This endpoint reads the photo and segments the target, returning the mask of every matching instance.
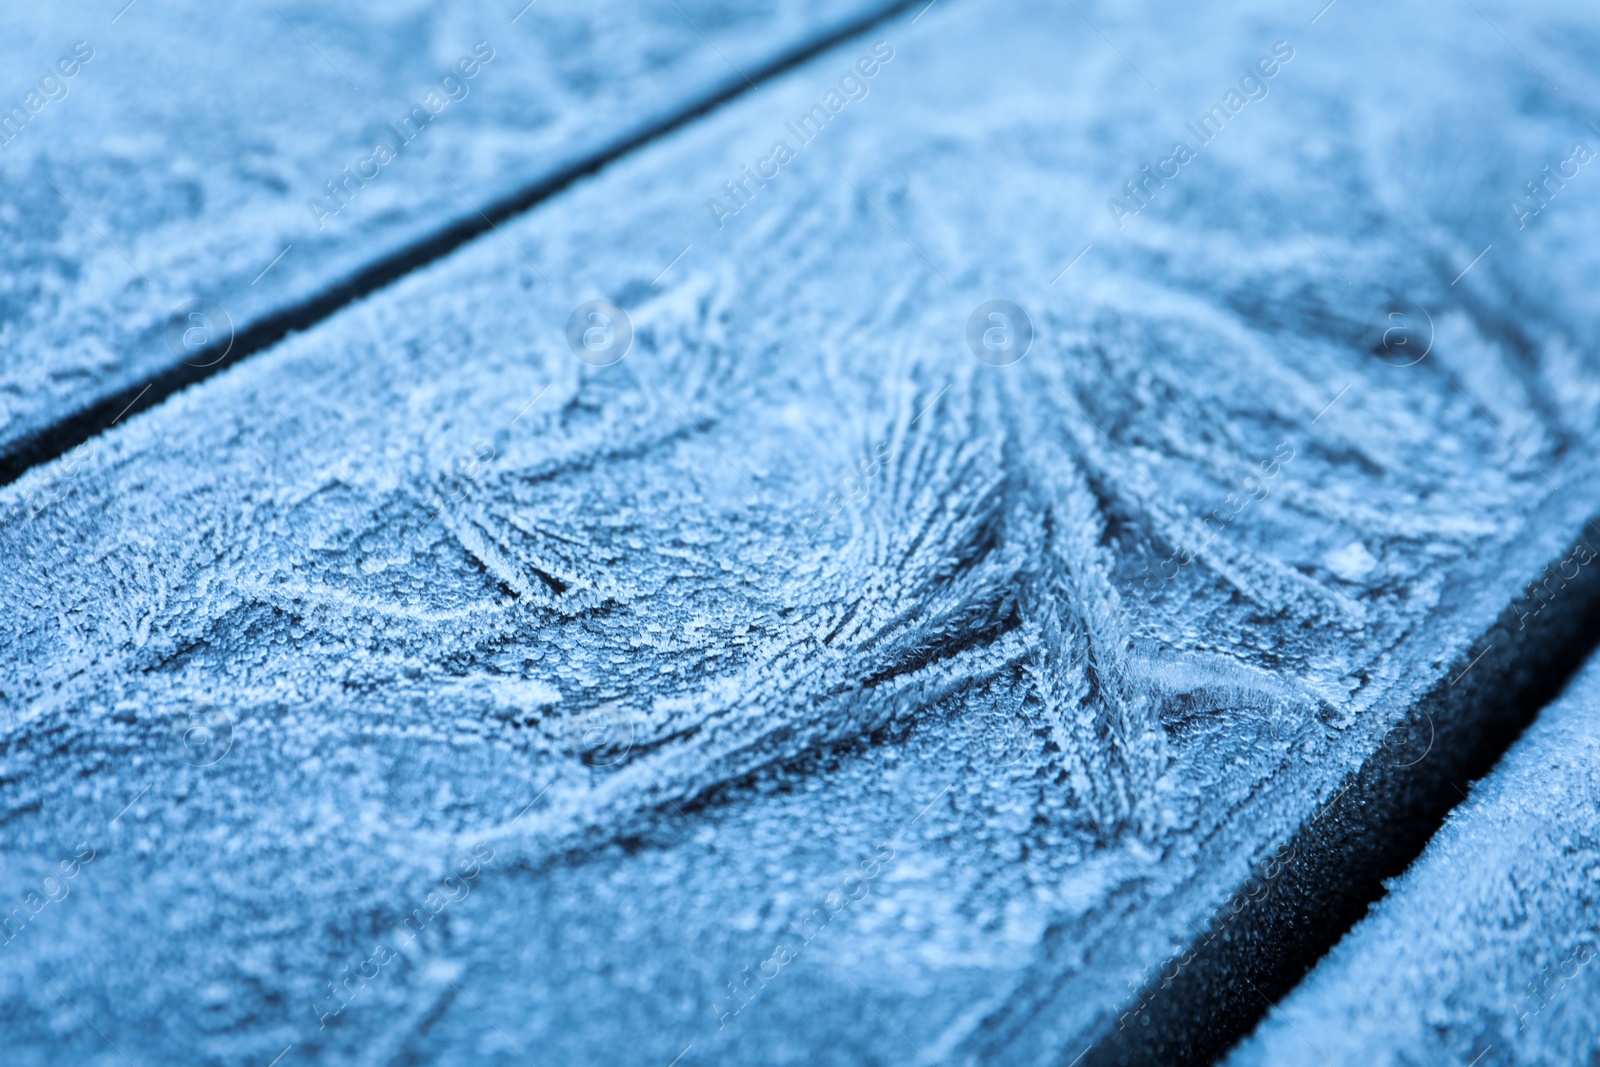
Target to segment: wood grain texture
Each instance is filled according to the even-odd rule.
[[[1401,11],[1283,27],[1266,8],[1236,16],[1074,10],[1012,1],[942,5],[828,54],[570,189],[547,205],[0,491],[3,617],[7,730],[0,772],[18,896],[83,840],[99,850],[66,899],[5,948],[0,1005],[17,1062],[105,1050],[61,1003],[68,996],[130,1055],[269,1059],[287,1045],[332,1062],[530,1055],[559,1062],[1052,1063],[1198,1055],[1282,963],[1262,931],[1305,930],[1351,899],[1348,841],[1372,839],[1507,720],[1541,648],[1522,644],[1515,607],[1600,505],[1588,464],[1600,427],[1600,375],[1590,354],[1593,199],[1565,198],[1520,232],[1495,189],[1578,133],[1582,114],[1467,13],[1435,35]],[[1281,40],[1294,51],[1255,100],[1119,230],[1105,204]],[[1036,338],[1014,366],[978,361],[964,339],[974,309],[1000,297],[1027,309]],[[576,359],[565,334],[575,307],[601,297],[627,310],[633,346],[608,367]],[[1412,367],[1375,353],[1371,315],[1401,297],[1432,311],[1432,349]],[[1579,15],[1535,12],[1523,26],[1562,83],[1585,86]],[[786,131],[880,43],[893,54],[806,144]],[[734,215],[725,189],[779,140],[794,154]],[[1548,655],[1594,589],[1576,585],[1529,625]],[[1440,742],[1420,761],[1394,738],[1427,708]]]
[[[135,3],[116,17],[98,2],[31,5],[0,16],[0,269],[9,281],[0,295],[0,460],[13,478],[64,420],[88,419],[77,440],[104,429],[150,379],[192,380],[231,355],[324,315],[328,296],[371,287],[369,275],[401,272],[455,228],[481,228],[505,203],[737,86],[773,61],[892,5],[865,0],[749,5],[724,2],[424,4],[416,1],[328,5],[287,1],[216,10],[203,3]]]

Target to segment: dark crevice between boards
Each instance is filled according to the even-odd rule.
[[[672,115],[645,126],[581,160],[521,190],[452,221],[433,234],[373,262],[315,296],[252,322],[234,335],[225,355],[205,367],[183,362],[142,378],[20,437],[0,451],[0,486],[12,483],[33,467],[53,461],[122,419],[158,405],[176,393],[221,372],[276,344],[291,332],[308,330],[347,306],[440,259],[503,222],[552,198],[578,181],[684,127],[752,90],[755,84],[783,74],[833,48],[874,29],[927,0],[895,0],[792,49],[743,75],[733,76],[720,87]],[[207,360],[207,349],[194,354]]]
[[[1534,616],[1510,605],[1410,711],[1377,752],[1274,854],[1283,862],[1262,864],[1189,946],[1166,985],[1158,977],[1127,1002],[1083,1058],[1080,1067],[1132,1064],[1207,1064],[1228,1053],[1314,967],[1385,891],[1382,882],[1401,873],[1416,859],[1462,797],[1462,787],[1489,772],[1543,708],[1555,698],[1595,648],[1600,618],[1600,567],[1584,567]],[[1591,544],[1592,521],[1579,537]]]

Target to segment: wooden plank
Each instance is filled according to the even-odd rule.
[[[1600,733],[1600,661],[1591,661],[1569,691],[1547,709],[1488,776],[1474,785],[1417,862],[1389,885],[1389,893],[1227,1061],[1234,1065],[1339,1063],[1396,1064],[1452,1062],[1490,1067],[1515,1064],[1588,1062],[1600,1046],[1600,970],[1591,965],[1600,949],[1596,886],[1600,881]],[[1586,545],[1567,570],[1594,556]]]
[[[1515,698],[1582,641],[1570,617],[1596,599],[1586,575],[1519,630],[1527,584],[1600,506],[1588,469],[1600,377],[1582,351],[1595,309],[1581,298],[1594,201],[1563,196],[1521,233],[1492,187],[1570,137],[1568,108],[1468,13],[1332,13],[1280,32],[1267,14],[1107,14],[1013,1],[939,6],[829,54],[638,153],[476,243],[0,490],[4,645],[9,726],[0,769],[17,899],[83,840],[101,857],[7,949],[7,1038],[24,1060],[105,1050],[61,1003],[68,997],[132,1057],[314,1055],[333,1062],[534,1054],[559,1062],[1072,1062],[1201,1056],[1241,1031],[1405,849],[1405,826],[1442,803],[1446,782],[1520,723]],[[1106,202],[1263,58],[1271,84],[1134,217],[1115,219]],[[1432,313],[1434,345],[1414,364],[1387,314],[1401,297]],[[1034,338],[1020,362],[995,330],[993,300],[1026,308]],[[1393,738],[1426,715],[1437,741],[1421,761]],[[840,107],[813,138],[789,129],[832,95]],[[1534,51],[1564,84],[1586,86],[1583,70]],[[1455,146],[1445,169],[1415,142]]]
[[[0,26],[0,269],[10,281],[0,297],[0,476],[7,478],[106,427],[131,402],[147,405],[220,364],[317,319],[331,307],[400,273],[585,165],[719,96],[745,87],[769,65],[891,5],[875,0],[742,6],[725,1],[578,4],[567,0],[436,5],[385,2],[329,7],[300,0],[247,5],[220,18],[200,2],[108,5],[81,1],[8,10]],[[536,276],[537,249],[522,250]]]

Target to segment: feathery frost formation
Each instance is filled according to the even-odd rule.
[[[1229,136],[1119,232],[1102,209],[1124,165],[1158,148],[1171,116],[1071,10],[1005,0],[945,4],[885,27],[895,65],[785,169],[785,182],[716,229],[702,193],[769,143],[769,130],[832,82],[851,42],[597,174],[491,234],[0,491],[3,618],[1,809],[14,845],[4,885],[19,892],[86,841],[100,857],[0,955],[0,1014],[17,1063],[58,1061],[65,1026],[47,974],[136,1059],[270,1059],[288,1044],[332,1063],[504,1055],[510,1042],[557,1062],[673,1061],[863,1062],[1052,1062],[1106,1036],[1165,959],[1370,758],[1409,704],[1472,657],[1474,642],[1596,504],[1584,464],[1600,432],[1600,376],[1580,345],[1597,324],[1577,280],[1592,275],[1592,201],[1567,198],[1516,241],[1480,194],[1579,116],[1493,39],[1416,33],[1418,14],[1331,11]],[[1214,56],[1253,56],[1282,33],[1268,7],[1234,17],[1095,11],[1184,100],[1216,97]],[[1009,368],[976,361],[963,340],[974,307],[1003,296],[1032,316],[1034,348]],[[574,359],[564,332],[574,308],[603,297],[628,313],[633,347],[609,367]],[[1398,296],[1434,310],[1430,355],[1402,368],[1375,355],[1368,319]],[[1474,141],[1434,167],[1435,129]],[[1581,87],[1595,74],[1568,55],[1556,75]],[[1541,41],[1587,15],[1541,15]],[[463,864],[493,852],[464,894]],[[1445,41],[1416,56],[1394,41]],[[1490,239],[1495,251],[1451,281]]]

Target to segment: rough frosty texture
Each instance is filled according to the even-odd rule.
[[[762,1063],[1065,1062],[1113,1034],[1135,996],[1272,854],[1319,818],[1423,694],[1504,676],[1507,646],[1472,665],[1492,625],[1600,502],[1592,474],[1600,380],[1577,340],[1594,337],[1594,198],[1563,197],[1518,235],[1501,196],[1582,130],[1581,117],[1466,7],[1413,15],[1336,6],[1313,28],[1267,15],[1085,9],[1162,91],[1155,93],[1070,6],[946,2],[883,31],[893,61],[721,229],[706,205],[879,39],[843,47],[596,176],[503,230],[553,284],[494,234],[0,491],[3,613],[5,892],[18,899],[82,840],[99,853],[0,955],[0,1039],[19,1064],[112,1056],[79,1010],[135,1061],[307,1060],[594,1063]],[[1116,230],[1104,202],[1282,38],[1296,57],[1150,207]],[[1594,26],[1493,10],[1570,92],[1592,95]],[[962,336],[975,306],[1000,296],[1028,308],[1038,336],[1024,361],[1001,369],[974,360]],[[1408,369],[1380,361],[1362,324],[1393,293],[1434,309],[1434,350]],[[628,309],[634,348],[614,367],[578,362],[564,337],[573,308],[601,296]],[[831,491],[854,499],[807,537]],[[1219,508],[1235,516],[1208,542],[1200,518]],[[1161,563],[1186,546],[1194,558],[1167,581]]]
[[[1389,884],[1389,893],[1229,1060],[1233,1066],[1336,1063],[1398,1065],[1474,1062],[1482,1067],[1587,1064],[1600,1052],[1600,847],[1600,661],[1592,661],[1564,698],[1549,707],[1488,777],[1477,784],[1411,869]]]
[[[9,5],[0,18],[0,121],[14,105],[24,109],[0,130],[0,459],[46,427],[181,363],[211,364],[220,353],[170,347],[166,329],[176,310],[198,300],[222,307],[235,334],[322,294],[364,269],[490,206],[654,125],[836,27],[889,5],[868,0],[829,0],[751,5],[720,0],[542,2],[445,4],[398,0],[332,4],[299,0],[248,3],[221,13],[209,2],[161,2],[129,6],[85,2]],[[386,164],[374,151],[380,141],[397,155]],[[221,325],[190,342],[227,336]]]

